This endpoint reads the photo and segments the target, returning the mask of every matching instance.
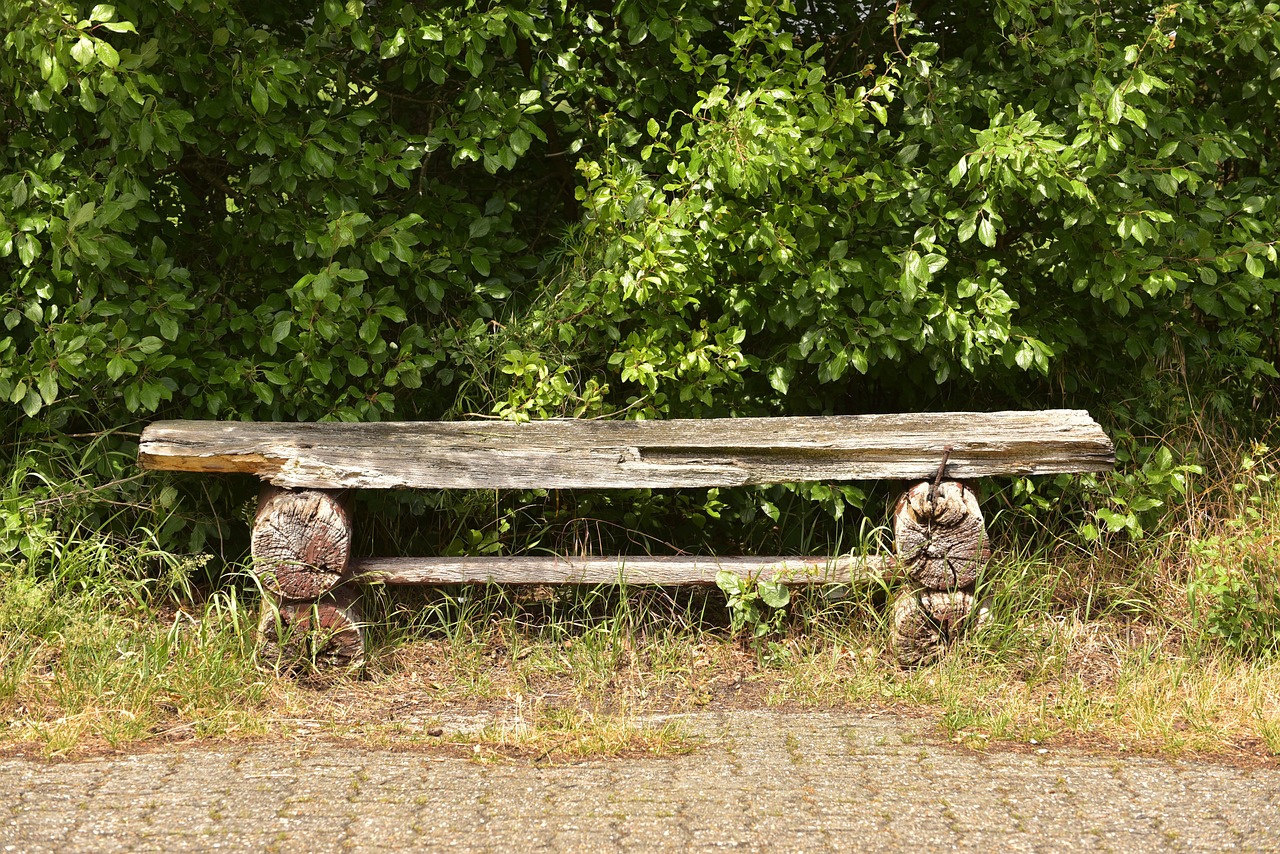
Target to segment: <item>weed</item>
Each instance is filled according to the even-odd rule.
[[[784,583],[743,577],[728,570],[722,570],[716,574],[716,584],[725,593],[730,614],[730,628],[735,633],[745,633],[757,643],[767,636],[779,632],[786,615],[785,609],[790,601],[790,591]]]
[[[1231,485],[1234,496],[1244,501],[1239,513],[1218,523],[1208,534],[1190,542],[1189,549],[1193,567],[1187,591],[1193,621],[1203,627],[1205,634],[1239,654],[1254,657],[1268,657],[1280,653],[1280,493],[1276,489],[1276,475],[1258,469],[1258,457],[1272,454],[1260,445],[1244,456],[1237,480]]]

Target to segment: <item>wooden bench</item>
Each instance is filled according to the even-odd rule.
[[[973,582],[989,553],[981,510],[967,481],[983,477],[1106,471],[1114,467],[1114,447],[1085,411],[1057,411],[640,421],[297,423],[163,421],[147,426],[140,440],[140,464],[145,469],[253,474],[264,484],[252,534],[253,570],[276,606],[265,610],[260,632],[266,655],[285,659],[302,649],[287,638],[308,637],[306,653],[322,664],[353,667],[363,662],[364,645],[354,586],[371,583],[394,584],[711,584],[720,571],[799,584],[844,583],[898,566],[915,582],[894,602],[894,649],[903,663],[919,663],[935,656],[973,611]],[[714,487],[813,481],[837,482],[881,479],[913,481],[894,510],[895,556],[813,556],[411,557],[353,558],[350,489],[586,489]]]

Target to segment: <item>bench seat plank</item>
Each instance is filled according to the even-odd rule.
[[[659,585],[714,584],[718,570],[729,570],[740,576],[783,580],[793,584],[825,584],[863,582],[885,579],[895,566],[892,557],[875,555],[831,557],[767,556],[756,557],[626,556],[600,557],[533,556],[507,557],[443,557],[363,558],[352,560],[350,570],[355,583],[410,584],[491,583],[518,584],[646,584]]]
[[[946,447],[951,446],[947,476],[953,478],[1105,471],[1114,467],[1114,447],[1099,425],[1083,410],[1053,410],[982,413],[957,412],[844,416],[641,421],[553,420],[518,423],[499,421],[344,423],[158,421],[144,429],[138,455],[143,468],[199,472],[246,472],[280,487],[333,489],[354,488],[624,488],[711,487],[790,482],[933,478]]]

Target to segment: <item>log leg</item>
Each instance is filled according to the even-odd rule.
[[[894,512],[895,549],[899,562],[915,584],[900,593],[893,606],[891,647],[901,666],[918,666],[936,661],[967,627],[984,619],[989,611],[984,603],[975,607],[973,591],[980,569],[991,555],[983,518],[975,492],[960,481],[943,481],[941,469],[937,481],[916,483],[899,500]]]
[[[263,612],[259,625],[259,661],[261,665],[282,674],[328,671],[358,672],[364,665],[364,638],[358,596],[350,587],[337,587],[316,601],[276,603],[270,600],[264,603]]]
[[[351,518],[347,505],[339,493],[316,490],[290,490],[266,485],[262,491],[251,537],[253,570],[263,589],[273,596],[287,600],[315,600],[337,585],[345,572],[350,558],[352,535]]]
[[[985,602],[976,603],[972,592],[964,590],[939,591],[914,588],[902,590],[892,608],[891,645],[899,665],[910,667],[925,665],[936,661],[957,638],[971,625],[980,624],[988,617],[989,609]]]
[[[894,514],[895,549],[900,563],[914,581],[932,590],[951,590],[970,586],[975,582],[980,568],[990,555],[983,517],[976,495],[966,484],[956,481],[944,481],[937,484],[926,482],[916,484],[899,499]]]

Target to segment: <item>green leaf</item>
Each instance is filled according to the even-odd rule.
[[[24,413],[28,418],[34,417],[42,407],[42,398],[34,389],[28,390],[22,401],[21,405]]]
[[[1124,110],[1125,104],[1123,90],[1122,86],[1116,86],[1113,90],[1107,102],[1106,109],[1106,116],[1109,123],[1114,125],[1119,123],[1124,114]]]
[[[1254,277],[1261,278],[1265,277],[1265,267],[1261,259],[1250,253],[1246,253],[1244,265],[1247,272]]]
[[[512,151],[517,155],[523,155],[528,149],[531,143],[532,139],[529,133],[521,128],[517,128],[510,134],[509,143]]]
[[[790,594],[786,584],[781,582],[759,581],[757,587],[761,600],[770,607],[776,609],[785,607],[790,602]]]
[[[79,102],[86,111],[93,113],[97,112],[99,105],[94,90],[88,81],[82,79],[80,82],[80,91]]]
[[[741,577],[732,571],[726,570],[719,570],[716,575],[716,584],[719,589],[727,595],[732,596],[740,593],[742,588],[743,581]]]
[[[174,341],[178,338],[179,328],[177,320],[171,316],[166,314],[161,314],[156,317],[157,325],[162,337],[170,341]]]
[[[103,40],[99,40],[94,45],[95,56],[106,66],[113,69],[119,65],[120,59],[119,55],[115,48],[107,42]]]
[[[125,358],[121,354],[117,353],[107,362],[106,371],[108,378],[114,382],[119,380],[126,372],[133,373],[133,367],[132,362]]]
[[[45,405],[50,405],[54,403],[57,397],[58,391],[58,384],[56,374],[51,370],[46,370],[41,373],[37,383],[39,393]]]
[[[994,247],[996,244],[996,234],[992,220],[988,217],[981,217],[978,222],[978,236],[981,243],[988,247]]]
[[[904,275],[909,278],[923,282],[927,282],[929,278],[928,269],[920,255],[914,250],[909,250],[904,257]]]
[[[81,226],[87,223],[91,220],[96,209],[96,202],[90,201],[79,207],[75,214],[70,218],[70,224],[73,228]]]
[[[30,267],[33,263],[37,255],[39,248],[39,243],[33,235],[29,234],[22,234],[17,239],[17,243],[19,258],[24,266]]]
[[[271,340],[277,344],[282,342],[289,336],[292,326],[292,319],[287,317],[278,321],[274,324],[271,336]]]
[[[781,394],[785,395],[788,391],[790,378],[793,371],[787,366],[780,365],[775,367],[769,376],[770,385]]]
[[[85,36],[81,36],[73,46],[70,52],[73,59],[82,66],[87,66],[92,63],[95,58],[95,51],[93,41]]]
[[[1153,177],[1153,181],[1158,189],[1165,194],[1169,196],[1173,196],[1177,194],[1178,188],[1178,183],[1174,177],[1170,174],[1165,172],[1158,172]]]
[[[252,104],[255,110],[261,115],[266,115],[269,108],[269,96],[264,86],[261,81],[255,81],[251,96]]]
[[[1028,370],[1035,364],[1035,352],[1024,342],[1017,350],[1015,354],[1015,360],[1018,367],[1023,370]]]

